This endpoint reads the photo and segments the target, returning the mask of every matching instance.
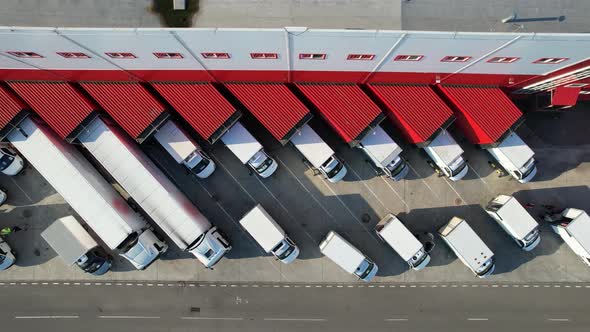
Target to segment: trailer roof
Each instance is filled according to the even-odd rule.
[[[343,140],[351,145],[356,145],[360,139],[362,139],[368,128],[376,126],[383,118],[381,111],[373,101],[355,84],[306,84],[300,83],[296,85],[316,107],[324,118],[341,137]]]
[[[446,96],[453,107],[457,116],[459,126],[461,126],[467,138],[474,144],[489,144],[497,142],[519,119],[522,115],[521,111],[516,107],[503,91],[498,88],[492,87],[458,86],[439,86],[440,91]]]
[[[270,83],[231,83],[225,85],[266,128],[278,140],[283,144],[287,143],[297,128],[295,127],[303,125],[310,117],[310,112],[305,106],[289,89],[286,85],[280,83],[276,84]]]
[[[141,84],[134,82],[84,82],[80,84],[117,123],[132,137],[141,141],[148,137],[154,128],[161,123],[155,123],[165,110],[165,107],[146,90]]]
[[[389,116],[403,132],[408,140],[414,144],[421,143],[426,141],[453,116],[451,109],[440,99],[430,86],[426,85],[394,85],[372,84],[368,86],[384,104],[387,108]]]
[[[0,84],[0,130],[2,129],[13,120],[15,116],[27,107],[10,91],[6,88]]]
[[[227,124],[231,117],[236,113],[236,109],[216,90],[214,86],[207,82],[177,83],[165,83],[151,83],[154,87],[171,106],[193,127],[202,138],[207,140],[212,143],[218,138],[213,135],[222,127]]]
[[[82,95],[72,86],[66,82],[49,82],[11,81],[7,83],[62,139],[68,138],[72,133],[96,108],[94,104]]]

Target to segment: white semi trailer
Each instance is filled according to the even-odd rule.
[[[188,199],[139,148],[128,136],[115,126],[99,117],[95,117],[77,138],[80,142],[102,166],[137,203],[143,210],[180,249],[191,253],[195,256],[209,269],[216,264],[232,247],[216,227],[212,225]]]
[[[103,241],[110,249],[128,260],[138,269],[144,269],[156,260],[168,247],[166,243],[158,239],[141,216],[134,212],[127,203],[84,157],[73,147],[65,143],[46,126],[29,117],[23,120],[8,134],[7,138],[13,145],[39,172]]]

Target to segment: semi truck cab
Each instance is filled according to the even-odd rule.
[[[467,163],[463,157],[463,150],[454,139],[446,130],[442,129],[436,136],[427,146],[423,147],[424,150],[434,164],[430,166],[436,167],[439,171],[453,181],[457,181],[463,178],[467,174],[468,170]]]
[[[168,245],[157,237],[151,230],[147,229],[139,234],[136,232],[132,233],[123,243],[123,245],[120,249],[120,255],[122,256],[132,263],[136,268],[141,270],[145,269],[154,262],[162,254],[168,249]]]
[[[201,234],[193,243],[188,246],[186,250],[191,253],[207,268],[211,268],[232,248],[224,235],[220,232],[216,226],[212,226],[207,232]]]
[[[20,156],[13,150],[9,148],[5,147],[0,147],[0,172],[8,176],[12,176],[16,175],[21,172],[24,167],[24,162],[21,156]]]

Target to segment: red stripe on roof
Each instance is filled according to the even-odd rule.
[[[511,128],[522,115],[521,111],[516,107],[500,88],[488,87],[460,86],[444,86],[438,85],[439,89],[448,99],[452,105],[457,116],[457,123],[462,129],[467,138],[474,144],[489,144],[497,142],[507,130]]]
[[[154,87],[172,106],[197,132],[204,139],[209,140],[214,133],[237,111],[210,83],[203,83],[151,83]]]
[[[358,136],[381,114],[381,110],[372,101],[357,85],[329,84],[295,84],[315,105],[323,117],[342,138],[348,143],[361,138]]]
[[[128,134],[134,138],[138,138],[142,132],[152,124],[157,117],[165,111],[164,106],[157,100],[139,83],[127,82],[104,82],[98,83],[93,82],[89,83],[79,83],[98,103]]]
[[[63,140],[90,115],[95,109],[93,103],[80,94],[76,89],[66,82],[24,82],[14,81],[8,83],[13,90],[54,130]]]
[[[269,131],[276,139],[280,141],[310,112],[298,98],[283,84],[261,83],[232,83],[225,85],[250,111]]]
[[[414,144],[422,143],[426,141],[453,116],[453,112],[437,95],[428,85],[369,85],[369,87],[388,109],[388,115],[392,120],[402,131],[410,142]]]
[[[556,88],[556,89],[552,91],[551,106],[575,106],[577,102],[579,95],[580,95],[581,87],[571,87],[561,86]]]
[[[3,86],[0,85],[0,129],[2,129],[20,112],[27,107],[11,92]]]

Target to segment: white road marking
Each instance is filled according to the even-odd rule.
[[[225,165],[222,164],[219,159],[212,155],[210,156],[215,160],[216,164],[220,165],[225,171],[238,185],[250,199],[253,203],[256,203],[257,202],[254,198],[241,184],[233,175]]]
[[[77,319],[80,317],[76,315],[72,315],[70,316],[16,316],[13,318],[18,319]]]
[[[326,321],[326,319],[322,318],[265,318],[262,320],[267,321]]]
[[[483,178],[475,169],[471,164],[467,163],[466,164],[468,165],[469,169],[473,171],[476,175],[478,179],[480,179],[482,183],[490,189],[490,186],[488,184]]]
[[[410,209],[409,205],[408,205],[402,197],[391,185],[388,180],[381,176],[380,175],[380,179],[389,187],[391,191],[395,193],[395,195],[399,198],[409,211]]]
[[[185,320],[225,320],[236,321],[243,320],[243,318],[239,317],[180,317],[180,319]]]
[[[19,188],[31,203],[33,203],[33,200],[19,184],[15,181],[13,177],[9,177],[10,179],[14,184],[16,186]]]
[[[410,163],[407,163],[407,164],[414,173],[420,178],[423,183],[433,194],[438,200],[442,202],[441,198],[440,197],[428,184],[420,173],[418,173],[416,169],[412,167]]]
[[[98,316],[98,318],[103,319],[160,319],[160,316]]]
[[[382,206],[385,210],[388,210],[387,206],[379,197],[366,183],[366,181],[363,181],[359,175],[355,170],[355,169],[351,167],[348,163],[344,162],[343,163],[354,175],[363,185],[376,199]],[[403,200],[400,196],[400,198],[403,203]]]
[[[565,322],[570,321],[569,319],[565,318],[550,318],[546,320],[551,321],[558,321]]]
[[[396,321],[408,321],[408,319],[406,318],[388,318],[390,319],[385,319],[385,321],[393,322]]]
[[[466,320],[471,321],[488,321],[488,318],[469,318]]]
[[[459,198],[462,200],[463,204],[467,204],[467,202],[458,192],[454,187],[445,176],[444,179],[444,180],[447,184],[455,193],[458,197]]]

